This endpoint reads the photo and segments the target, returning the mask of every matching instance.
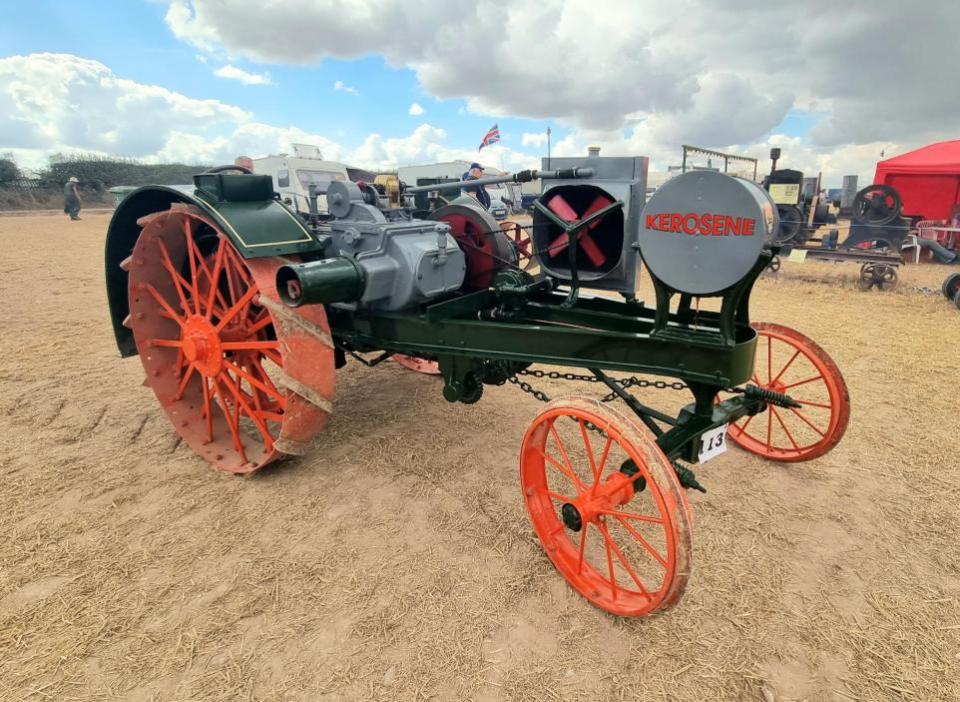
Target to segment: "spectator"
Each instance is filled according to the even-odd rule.
[[[476,186],[466,186],[461,189],[463,193],[468,195],[475,199],[482,206],[484,210],[489,210],[491,203],[490,195],[482,185]],[[475,162],[471,164],[470,168],[462,177],[462,181],[476,180],[482,177],[483,173],[483,167],[478,163]]]
[[[64,187],[64,213],[68,214],[71,220],[80,220],[79,214],[81,207],[81,200],[78,188],[78,179],[72,176],[68,180]]]
[[[960,253],[955,252],[948,249],[941,245],[936,241],[917,238],[916,243],[919,248],[929,250],[934,258],[940,263],[950,264],[958,262],[960,258]]]

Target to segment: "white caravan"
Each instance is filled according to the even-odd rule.
[[[289,199],[292,207],[301,212],[309,212],[309,185],[315,185],[318,196],[318,209],[323,212],[327,211],[327,207],[325,193],[329,184],[335,180],[346,181],[350,179],[345,164],[324,160],[319,148],[313,145],[293,144],[294,155],[281,154],[252,159],[254,173],[272,175],[274,187],[284,200]]]

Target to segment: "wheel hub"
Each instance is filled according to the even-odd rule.
[[[621,470],[608,476],[606,480],[593,491],[587,491],[571,502],[561,506],[561,517],[565,526],[575,532],[579,532],[584,524],[601,522],[605,513],[614,511],[618,507],[626,504],[645,487],[645,480]]]
[[[204,317],[195,315],[188,318],[182,332],[181,338],[184,355],[189,362],[204,376],[211,377],[218,375],[221,369],[223,355],[220,336],[211,322]]]

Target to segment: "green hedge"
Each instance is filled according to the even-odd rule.
[[[167,164],[144,164],[132,159],[122,159],[89,155],[75,155],[51,161],[47,167],[38,173],[41,188],[62,188],[64,183],[72,176],[77,177],[82,188],[102,191],[117,185],[176,184],[188,184],[192,182],[192,176],[210,167],[209,166],[177,163]]]

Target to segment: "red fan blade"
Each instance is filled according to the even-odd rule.
[[[587,256],[596,267],[602,266],[606,262],[606,257],[585,230],[578,232],[578,240]],[[569,222],[577,221],[578,217],[576,213],[568,203],[558,194],[548,202],[548,207],[563,219]],[[598,195],[580,219],[584,219],[608,206],[611,202],[606,196]],[[566,232],[555,239],[548,247],[548,251],[551,256],[555,256],[566,248],[568,244],[568,238]],[[600,219],[588,225],[587,229],[591,230],[599,225]]]

